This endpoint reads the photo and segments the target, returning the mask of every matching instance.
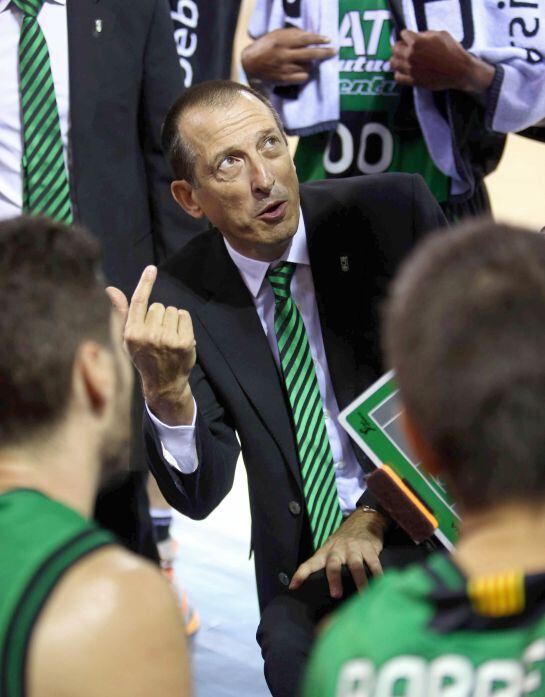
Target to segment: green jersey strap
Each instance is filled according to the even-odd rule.
[[[27,694],[26,685],[26,664],[31,633],[38,617],[50,594],[64,573],[89,553],[114,542],[113,538],[107,533],[97,529],[86,529],[71,539],[45,559],[28,582],[12,615],[6,631],[2,652],[0,656],[0,697],[23,697]]]

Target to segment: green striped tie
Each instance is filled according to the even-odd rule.
[[[68,179],[64,159],[59,118],[47,44],[37,19],[44,0],[11,0],[24,14],[19,43],[19,72],[23,138],[23,210],[28,213],[44,215],[66,223],[73,222]]]
[[[301,469],[304,493],[315,549],[320,548],[328,538],[339,526],[342,520],[335,478],[332,454],[324,418],[324,410],[305,327],[302,317],[291,296],[290,286],[295,267],[294,263],[284,262],[267,273],[275,298],[275,329],[284,381],[291,407]]]

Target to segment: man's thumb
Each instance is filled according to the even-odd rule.
[[[112,286],[106,287],[106,292],[108,295],[112,304],[117,311],[121,314],[124,321],[125,321],[128,313],[129,307],[128,301],[124,293],[119,289]]]

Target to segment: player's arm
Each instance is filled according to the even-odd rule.
[[[394,78],[402,85],[422,87],[431,90],[456,89],[477,95],[484,94],[493,82],[495,74],[494,66],[478,58],[467,51],[447,31],[428,31],[417,33],[405,29],[401,32],[400,39],[394,45],[392,51],[391,66],[394,71]]]
[[[65,575],[51,596],[41,614],[32,638],[27,669],[29,697],[154,697],[185,697],[191,695],[189,670],[181,615],[171,588],[156,568],[123,550],[112,547],[95,553],[81,561]]]
[[[292,27],[278,29],[263,35],[243,50],[241,57],[241,61],[246,74],[250,80],[260,80],[272,84],[303,84],[309,80],[313,62],[330,58],[336,53],[336,49],[323,45],[331,42],[328,38],[323,36]]]

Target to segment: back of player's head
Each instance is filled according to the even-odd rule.
[[[62,417],[67,407],[70,395],[74,360],[78,346],[85,339],[92,339],[106,345],[110,345],[110,304],[104,291],[100,268],[99,244],[82,230],[61,225],[46,219],[22,217],[0,223],[0,297],[2,301],[0,311],[0,443],[4,446],[45,431]]]
[[[461,505],[467,509],[513,500],[542,501],[545,496],[545,237],[527,230],[481,221],[426,240],[404,265],[392,287],[384,322],[384,342],[388,361],[396,371],[403,401],[418,432],[437,458],[447,481]]]

